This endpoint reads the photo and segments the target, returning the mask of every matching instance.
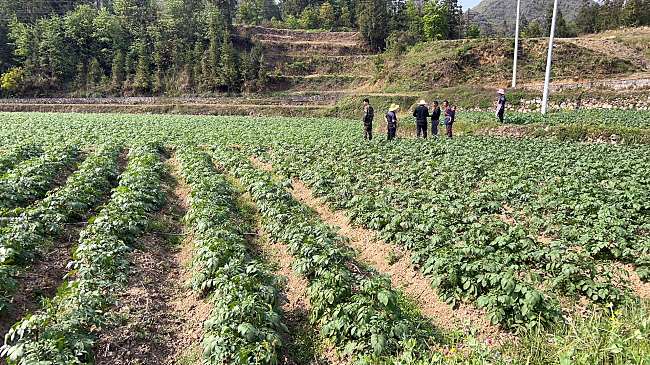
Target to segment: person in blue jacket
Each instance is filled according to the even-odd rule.
[[[387,123],[388,141],[390,141],[394,139],[396,133],[397,123],[397,119],[395,111],[399,109],[399,105],[393,104],[391,104],[391,105],[388,112],[385,117]]]

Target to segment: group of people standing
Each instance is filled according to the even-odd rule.
[[[434,101],[431,107],[431,111],[427,108],[425,100],[420,100],[417,107],[414,110],[413,115],[416,119],[417,135],[418,138],[422,134],[425,139],[427,138],[428,123],[427,118],[431,117],[431,135],[438,135],[438,128],[442,111],[439,106],[438,101]],[[455,120],[455,107],[450,107],[448,100],[443,101],[444,117],[444,124],[446,128],[446,136],[452,138],[452,127]]]
[[[451,107],[447,100],[443,101],[442,110],[439,105],[438,101],[434,101],[430,110],[427,106],[425,100],[420,100],[417,107],[413,110],[413,115],[416,119],[417,137],[421,135],[426,139],[428,127],[428,118],[431,118],[431,135],[438,135],[438,127],[440,122],[440,118],[444,109],[444,124],[446,128],[446,136],[452,138],[452,129],[455,118],[456,106]],[[374,117],[374,110],[370,103],[368,98],[363,99],[364,107],[364,113],[363,117],[364,131],[364,139],[372,140],[372,124]],[[396,112],[400,106],[392,103],[385,117],[387,128],[388,142],[394,139],[397,127],[397,119]],[[506,99],[504,89],[498,89],[500,96],[497,103],[496,115],[503,124]]]

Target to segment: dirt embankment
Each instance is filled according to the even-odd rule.
[[[559,42],[570,43],[580,47],[589,49],[595,52],[614,58],[614,57],[622,59],[628,60],[633,64],[645,70],[650,69],[650,59],[630,46],[613,40],[585,38],[564,38],[556,40]]]

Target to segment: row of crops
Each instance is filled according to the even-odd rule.
[[[3,261],[5,272],[12,274],[3,278],[6,310],[3,315],[10,311],[10,294],[20,289],[15,278],[38,258],[40,253],[62,231],[65,223],[79,219],[90,209],[97,209],[98,213],[81,233],[65,281],[44,307],[28,314],[6,333],[2,352],[12,364],[46,363],[71,364],[92,362],[99,330],[111,323],[106,314],[117,302],[117,296],[128,283],[130,271],[129,253],[136,245],[138,235],[146,230],[148,215],[164,202],[160,186],[162,145],[156,143],[138,144],[129,151],[127,169],[119,175],[117,157],[123,149],[121,144],[109,142],[101,145],[84,159],[62,187],[51,190],[44,199],[35,201],[13,216],[9,215],[2,233],[4,250],[16,254]],[[424,350],[426,334],[410,319],[402,315],[398,297],[391,287],[390,279],[371,270],[353,271],[347,267],[363,267],[354,261],[354,253],[335,229],[321,222],[268,174],[253,167],[243,154],[227,148],[216,150],[214,157],[241,179],[259,207],[272,241],[285,243],[294,259],[296,272],[310,280],[311,323],[322,328],[322,337],[333,342],[341,354],[376,359],[406,351]],[[206,333],[203,343],[204,360],[210,363],[277,363],[283,343],[281,334],[289,329],[281,322],[279,304],[283,299],[276,288],[282,281],[273,275],[270,266],[255,258],[234,219],[238,213],[233,200],[234,191],[225,176],[215,171],[213,156],[191,145],[177,147],[181,175],[192,188],[189,211],[183,220],[197,238],[193,262],[194,274],[188,285],[209,295],[214,308],[205,324]],[[97,207],[96,202],[119,180],[106,204]]]
[[[554,126],[572,126],[574,125],[637,128],[646,129],[650,128],[650,112],[646,111],[627,109],[573,109],[571,110],[553,110],[546,114],[536,113],[525,113],[507,112],[505,122],[509,124],[526,125],[536,124]],[[474,122],[479,122],[487,120],[497,120],[493,112],[460,112],[457,118],[461,120],[466,120]]]
[[[270,241],[287,246],[296,274],[309,281],[310,323],[341,354],[376,360],[409,352],[424,353],[427,334],[402,311],[403,304],[388,278],[358,263],[346,240],[294,199],[283,184],[251,164],[247,157],[255,156],[271,164],[277,174],[300,179],[334,208],[345,211],[353,223],[381,233],[382,240],[401,245],[411,253],[412,263],[430,278],[440,297],[453,305],[464,302],[486,309],[490,320],[518,332],[549,328],[562,323],[574,300],[617,305],[638,300],[622,267],[631,267],[641,280],[650,280],[649,196],[650,156],[648,147],[566,143],[557,141],[477,137],[426,140],[409,139],[362,141],[357,122],[334,119],[277,119],[213,117],[3,114],[5,128],[0,132],[2,208],[0,316],[11,310],[11,295],[19,289],[16,279],[62,231],[64,223],[76,221],[92,208],[99,212],[81,234],[68,277],[48,306],[24,317],[8,334],[3,351],[13,363],[70,363],[91,361],[98,328],[107,326],[105,314],[129,279],[129,252],[147,225],[148,215],[164,202],[160,186],[163,146],[175,146],[181,174],[192,189],[189,211],[183,221],[196,239],[191,287],[206,294],[214,308],[205,324],[204,359],[211,363],[278,361],[286,328],[280,308],[282,279],[252,251],[242,233],[233,199],[234,191],[224,172],[237,178],[255,202]],[[127,169],[120,175],[116,156],[130,146]],[[111,194],[107,203],[98,207],[99,197]]]
[[[546,325],[562,320],[560,300],[567,296],[583,296],[594,302],[619,303],[631,299],[626,272],[618,268],[618,263],[633,265],[642,281],[648,279],[648,218],[650,203],[647,193],[650,159],[645,148],[617,149],[601,145],[562,144],[536,140],[522,141],[476,137],[432,142],[417,140],[403,140],[395,144],[361,144],[352,138],[327,139],[310,137],[310,130],[295,129],[293,135],[273,136],[265,145],[252,141],[248,149],[272,164],[280,173],[303,180],[335,207],[346,211],[353,222],[380,232],[385,240],[403,245],[413,253],[413,262],[432,278],[432,283],[448,302],[471,301],[480,307],[487,307],[492,321],[511,327]]]

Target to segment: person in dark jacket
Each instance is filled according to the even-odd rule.
[[[391,105],[388,112],[385,117],[385,119],[387,123],[387,127],[388,141],[390,141],[394,139],[396,133],[397,123],[397,119],[395,111],[399,109],[399,105],[393,104],[391,104]]]
[[[438,132],[439,121],[441,113],[441,110],[438,104],[438,101],[434,101],[432,106],[431,123],[431,132],[432,136],[437,136]]]
[[[372,124],[374,117],[374,111],[373,107],[369,104],[369,99],[363,99],[364,107],[363,123],[364,129],[364,139],[372,140]]]
[[[447,137],[451,138],[452,136],[452,129],[453,123],[455,120],[455,113],[454,109],[451,108],[447,100],[446,99],[443,103],[443,107],[445,110],[444,114],[445,118],[444,123],[446,127],[446,133]]]
[[[420,100],[419,105],[414,110],[413,115],[416,119],[417,133],[417,137],[420,137],[421,131],[423,135],[423,138],[427,139],[427,119],[429,116],[429,110],[426,106],[426,102],[424,100]]]
[[[505,94],[505,90],[503,89],[499,89],[497,93],[501,95],[500,96],[497,102],[497,108],[496,113],[495,113],[498,117],[501,123],[505,122],[504,121],[504,114],[506,101]]]

